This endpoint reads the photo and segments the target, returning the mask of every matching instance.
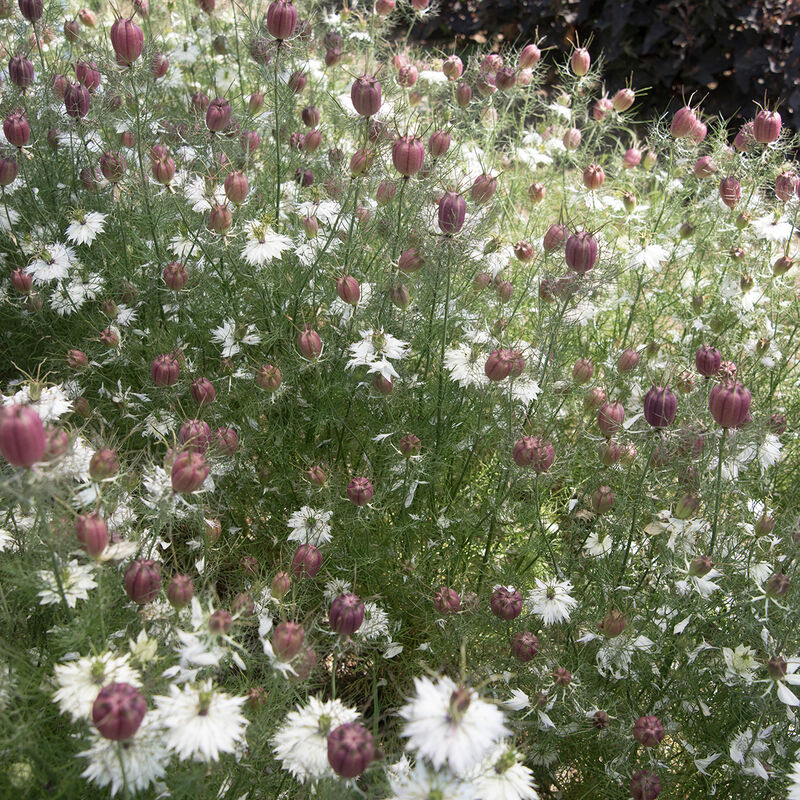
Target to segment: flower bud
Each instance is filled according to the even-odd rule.
[[[661,783],[656,773],[646,770],[639,770],[633,773],[630,783],[630,794],[634,800],[656,800],[660,793],[661,789]]]
[[[319,357],[322,351],[322,342],[318,333],[312,329],[310,325],[306,324],[297,337],[297,346],[303,356],[310,360],[314,360]]]
[[[513,460],[519,467],[532,467],[537,474],[545,472],[550,468],[554,460],[554,448],[550,442],[539,437],[533,436],[525,436],[516,442],[513,449]]]
[[[348,499],[357,506],[365,506],[370,502],[374,494],[374,489],[370,481],[364,477],[356,477],[351,479],[347,486],[347,491]]]
[[[280,601],[289,591],[291,587],[291,577],[286,571],[278,571],[273,578],[271,584],[271,596]]]
[[[590,54],[586,48],[578,48],[573,51],[570,60],[570,67],[573,73],[579,77],[586,75],[589,70],[591,62]]]
[[[535,634],[529,631],[523,631],[515,634],[512,639],[511,646],[511,654],[518,660],[524,663],[531,661],[539,651],[539,644],[538,639]]]

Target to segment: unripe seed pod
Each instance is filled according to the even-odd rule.
[[[505,587],[499,586],[493,592],[490,603],[490,607],[493,614],[502,620],[509,621],[519,616],[522,611],[522,594],[517,590],[513,590]]]
[[[622,457],[622,448],[615,440],[608,440],[600,444],[599,449],[599,455],[602,462],[605,466],[611,466],[619,462]]]
[[[760,143],[767,144],[776,141],[780,136],[782,125],[781,115],[776,111],[771,112],[763,108],[756,116],[753,122],[753,135],[756,141]]]
[[[314,360],[319,357],[322,351],[322,342],[318,333],[312,329],[310,325],[306,324],[297,337],[297,346],[303,356],[310,360]]]
[[[654,386],[645,394],[643,409],[645,419],[651,426],[659,428],[668,427],[674,420],[677,408],[677,399],[673,392],[667,387]]]
[[[495,194],[497,187],[497,178],[484,173],[476,178],[470,190],[471,199],[476,203],[481,204],[488,202]]]
[[[210,105],[210,98],[204,93],[199,91],[194,93],[191,98],[191,103],[194,109],[199,112],[206,112]]]
[[[695,357],[695,363],[697,371],[702,375],[706,377],[711,377],[715,375],[719,372],[722,361],[721,353],[718,349],[703,344],[697,351]]]
[[[449,80],[453,81],[458,79],[463,73],[463,64],[461,59],[456,55],[451,55],[444,59],[442,66],[442,71]]]
[[[161,586],[161,576],[159,563],[151,559],[139,559],[134,561],[127,567],[124,578],[124,586],[127,594],[131,600],[140,605],[148,603],[157,597]]]
[[[192,578],[187,575],[179,575],[173,577],[167,587],[167,598],[171,605],[176,608],[181,608],[187,605],[191,600],[194,594],[194,587]]]
[[[777,258],[772,267],[773,275],[778,276],[782,275],[789,271],[793,267],[793,262],[792,258],[786,255],[784,255]]]
[[[44,9],[43,0],[18,0],[18,6],[23,17],[30,22],[36,22],[42,17]]]
[[[231,456],[235,454],[239,448],[239,439],[237,433],[233,428],[226,426],[221,426],[214,431],[213,436],[213,444],[218,451],[226,455]]]
[[[765,590],[768,596],[772,598],[779,598],[788,594],[791,588],[791,583],[789,578],[781,572],[777,572],[772,574],[767,580],[764,585]]]
[[[443,156],[449,149],[451,144],[451,137],[445,130],[437,130],[430,136],[428,148],[432,156],[436,158]]]
[[[297,24],[298,13],[296,8],[290,0],[274,0],[268,7],[266,23],[268,32],[276,39],[282,41],[291,37],[295,31]]]
[[[112,741],[124,741],[130,739],[138,730],[146,713],[146,703],[139,690],[130,684],[121,682],[115,682],[101,689],[92,705],[92,721],[101,736]]]
[[[623,166],[629,169],[638,166],[642,159],[642,153],[637,147],[632,147],[626,151],[623,157]]]
[[[785,171],[778,175],[775,180],[775,193],[782,202],[788,201],[795,193],[798,187],[798,178],[797,174],[791,171]]]
[[[493,350],[487,359],[484,369],[485,375],[492,381],[501,381],[510,376],[514,363],[514,354],[508,349],[501,348]]]
[[[609,486],[599,486],[592,494],[591,499],[592,510],[597,514],[603,514],[610,510],[613,506],[615,498],[614,493]]]
[[[517,75],[514,69],[510,67],[502,67],[497,72],[495,76],[495,84],[498,90],[504,91],[513,88],[517,81]]]
[[[579,358],[575,363],[572,370],[572,376],[574,381],[578,384],[584,384],[591,380],[595,370],[594,365],[589,359],[583,358]]]
[[[533,260],[535,254],[532,245],[529,243],[524,241],[520,241],[513,245],[516,258],[523,263],[528,263]]]
[[[511,646],[512,655],[518,660],[524,663],[531,661],[539,651],[539,644],[538,639],[535,634],[529,631],[523,631],[515,634],[512,639]]]
[[[676,112],[671,123],[670,132],[675,139],[688,137],[691,133],[697,120],[696,112],[688,106],[684,106]]]
[[[82,350],[72,349],[66,353],[66,359],[69,366],[74,369],[81,369],[88,366],[88,358]]]
[[[662,722],[656,717],[649,715],[638,718],[634,725],[633,730],[634,739],[641,744],[647,747],[657,747],[664,737],[665,733]]]
[[[546,195],[546,186],[542,183],[537,182],[532,184],[528,188],[528,196],[532,203],[536,204],[542,201]]]
[[[618,112],[623,112],[627,110],[632,106],[635,99],[635,94],[633,90],[629,88],[623,88],[616,92],[612,100],[614,109]]]
[[[628,622],[626,616],[618,610],[612,608],[598,624],[598,629],[605,635],[610,638],[614,638],[620,635],[626,629]]]
[[[716,164],[711,156],[701,156],[695,163],[693,169],[693,173],[696,177],[703,178],[711,176],[717,172]]]
[[[555,687],[566,688],[572,683],[572,675],[566,668],[558,667],[553,671],[552,676]]]
[[[232,110],[230,104],[226,98],[221,97],[217,97],[208,105],[206,113],[206,125],[209,131],[214,132],[219,132],[225,130],[230,123]]]
[[[184,264],[177,262],[170,262],[163,271],[162,276],[165,283],[170,290],[175,291],[179,291],[187,285],[189,278],[188,272]]]
[[[361,724],[354,722],[350,722],[339,726],[328,735],[327,746],[327,753],[328,761],[335,773],[343,778],[350,779],[356,778],[364,772],[375,757],[375,752],[372,734]]]
[[[291,587],[291,577],[286,571],[278,571],[272,579],[270,591],[273,598],[280,600],[287,595]]]
[[[461,608],[461,603],[460,598],[457,592],[451,588],[442,585],[436,592],[434,598],[434,605],[437,611],[441,614],[451,615],[459,612]]]
[[[458,105],[462,108],[466,108],[472,100],[472,89],[467,83],[460,83],[456,89],[456,98]]]
[[[741,186],[736,178],[729,176],[722,179],[719,186],[719,193],[723,203],[732,209],[738,204],[741,198],[742,192]]]
[[[519,69],[526,69],[535,66],[541,58],[541,52],[536,44],[531,43],[525,46],[519,54],[518,65]]]
[[[18,166],[16,160],[11,157],[0,158],[0,186],[8,186],[16,179],[18,172]]]
[[[565,258],[567,265],[577,273],[584,274],[593,268],[597,261],[598,251],[597,239],[586,231],[578,231],[568,238],[565,249]]]
[[[120,182],[125,173],[126,167],[126,161],[123,155],[117,152],[107,151],[101,156],[100,163],[100,167],[102,174],[109,182],[114,183]]]
[[[43,423],[38,413],[32,407],[15,404],[0,408],[0,453],[7,462],[12,465],[26,468],[41,460],[45,453],[47,444]]]
[[[279,368],[270,364],[261,366],[256,374],[255,379],[256,384],[261,388],[267,391],[274,392],[278,390],[282,383],[282,376]]]
[[[409,89],[417,83],[419,73],[417,67],[412,64],[404,64],[399,69],[397,79],[399,85]]]
[[[603,185],[605,178],[605,174],[602,167],[596,164],[592,164],[583,171],[583,182],[586,187],[591,190],[597,190]]]
[[[698,143],[702,142],[706,137],[707,133],[707,126],[699,118],[694,121],[691,131],[688,136],[695,142]]]
[[[89,90],[84,86],[79,83],[75,83],[68,86],[65,90],[63,98],[66,112],[69,116],[78,119],[85,117],[89,110],[91,100]]]
[[[709,397],[709,410],[717,423],[724,428],[736,428],[741,426],[746,420],[749,414],[751,403],[751,393],[742,383],[732,380],[728,380],[714,386]]]
[[[516,442],[513,451],[513,460],[519,467],[532,467],[537,474],[541,474],[549,469],[554,460],[554,448],[550,442],[539,437],[533,436],[526,436]]]
[[[355,306],[358,304],[360,297],[360,287],[357,280],[353,277],[349,276],[338,277],[336,285],[337,293],[341,300],[346,303]]]
[[[341,636],[350,636],[360,627],[364,620],[365,608],[363,601],[356,595],[352,593],[346,593],[339,596],[333,601],[329,613],[329,622],[333,630]]]
[[[204,421],[197,419],[193,419],[184,422],[179,429],[178,440],[180,444],[186,446],[186,450],[191,450],[200,453],[205,452],[208,446],[211,433],[210,426]]]
[[[695,495],[688,493],[680,497],[673,510],[673,515],[677,518],[683,520],[689,519],[697,510],[699,506],[699,501]]]
[[[578,148],[581,142],[581,133],[579,129],[573,127],[567,130],[563,137],[563,141],[564,147],[568,150],[574,150]]]
[[[151,364],[151,379],[155,385],[162,388],[173,385],[177,380],[180,372],[180,368],[178,360],[170,354],[165,354],[156,357]]]
[[[370,481],[364,477],[355,477],[348,482],[347,489],[348,499],[357,506],[365,506],[370,502],[374,494],[374,489]]]
[[[111,28],[110,35],[112,46],[116,54],[118,64],[122,66],[130,66],[138,59],[142,52],[144,36],[141,28],[130,19],[118,18]]]
[[[620,402],[617,401],[613,402],[606,402],[599,409],[597,417],[598,426],[603,433],[609,438],[618,432],[624,420],[625,414],[624,408]]]
[[[773,433],[777,435],[781,435],[787,431],[787,420],[785,415],[781,413],[775,413],[770,416],[767,425],[768,429]]]
[[[115,450],[107,448],[102,448],[93,454],[90,460],[89,467],[90,477],[94,480],[104,480],[115,476],[119,471],[120,466],[118,456]]]
[[[322,561],[322,555],[318,548],[309,544],[303,544],[298,547],[293,557],[291,567],[293,575],[297,578],[309,577],[313,578],[319,571]]]
[[[109,541],[109,532],[106,522],[96,513],[77,516],[75,527],[76,538],[83,549],[91,557],[96,558],[104,551]]]
[[[421,443],[418,437],[413,434],[407,434],[402,437],[398,444],[399,451],[406,457],[410,457],[419,453],[421,448]]]
[[[410,293],[407,287],[403,284],[397,284],[399,285],[392,286],[389,291],[391,302],[397,307],[401,309],[407,308],[411,301]]]
[[[638,366],[640,359],[640,355],[637,351],[627,347],[620,355],[617,362],[618,371],[623,374],[633,371]]]
[[[586,48],[578,48],[572,52],[570,60],[570,67],[573,73],[579,77],[586,75],[589,70],[591,62],[590,54]]]
[[[754,527],[755,533],[759,536],[764,536],[772,532],[775,525],[775,520],[769,513],[765,511],[756,522]]]
[[[565,225],[558,223],[550,225],[543,238],[543,247],[546,252],[553,252],[561,248],[565,243],[567,239],[568,231]]]
[[[375,374],[372,383],[373,388],[380,394],[386,396],[392,393],[394,386],[392,378],[387,378],[380,374]]]
[[[608,97],[600,97],[594,104],[592,110],[592,116],[597,121],[602,121],[613,108],[613,103]]]
[[[248,180],[244,172],[240,171],[235,171],[228,174],[224,182],[224,187],[226,195],[230,201],[236,205],[241,205],[246,198],[249,190],[249,185]]]
[[[454,192],[446,192],[438,203],[438,224],[441,231],[447,235],[453,235],[458,233],[462,229],[466,215],[466,203],[464,199],[461,195]]]
[[[633,773],[630,783],[630,793],[633,800],[656,800],[660,793],[661,789],[661,783],[656,773],[646,770],[639,770]]]
[[[280,662],[289,663],[299,654],[303,647],[304,641],[304,629],[301,624],[291,621],[282,621],[276,627],[273,633],[271,644],[276,657]]]
[[[164,53],[159,53],[154,55],[151,62],[151,73],[154,79],[157,80],[165,76],[169,67],[169,59]]]
[[[174,493],[192,493],[202,486],[209,474],[209,468],[202,454],[190,450],[182,452],[176,457],[171,470],[171,482]]]

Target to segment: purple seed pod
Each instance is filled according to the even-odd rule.
[[[457,592],[451,588],[443,586],[436,590],[434,597],[434,604],[436,611],[442,614],[452,615],[458,613],[461,608],[461,603],[460,598]]]
[[[572,370],[572,376],[574,381],[578,384],[584,384],[591,380],[595,370],[594,365],[589,359],[583,358],[579,358],[575,363]]]
[[[720,351],[716,348],[705,345],[702,345],[697,351],[695,357],[695,363],[697,371],[702,375],[706,377],[711,377],[717,374],[721,368],[722,359]]]
[[[765,144],[771,143],[777,140],[780,136],[782,125],[781,115],[776,111],[771,112],[763,108],[756,116],[753,122],[753,136],[757,142]]]
[[[297,578],[309,577],[313,578],[318,573],[322,563],[322,555],[318,548],[309,544],[303,544],[298,547],[292,559],[291,568],[293,575]]]
[[[178,360],[173,356],[169,354],[165,354],[156,357],[151,364],[151,379],[156,386],[161,388],[173,385],[178,379],[180,368]]]
[[[146,701],[137,688],[127,683],[113,683],[101,689],[92,706],[92,720],[98,731],[104,738],[114,741],[123,741],[131,738],[139,728],[146,713]]]
[[[139,559],[134,561],[127,567],[124,577],[124,587],[129,598],[136,603],[142,605],[148,603],[157,597],[161,587],[161,576],[159,563],[151,559]]]
[[[558,223],[554,223],[547,230],[543,238],[543,247],[545,251],[549,253],[557,250],[564,246],[567,239],[568,230],[565,225]]]
[[[466,203],[464,199],[460,194],[453,192],[446,192],[440,200],[438,206],[438,224],[441,231],[447,235],[453,235],[458,233],[462,228],[464,224],[466,213]]]
[[[742,189],[738,180],[732,176],[727,176],[720,181],[719,190],[720,197],[725,205],[732,209],[739,203],[742,193]]]
[[[193,382],[191,388],[191,393],[193,398],[198,405],[209,405],[214,402],[216,396],[216,392],[214,387],[210,380],[204,377],[200,377]]]
[[[596,514],[601,515],[608,512],[613,506],[615,498],[614,493],[610,486],[604,485],[594,490],[591,496],[591,503],[592,509]]]
[[[268,6],[266,22],[268,32],[277,40],[282,41],[290,38],[295,31],[297,23],[298,15],[297,9],[290,0],[275,0]]]
[[[206,125],[209,131],[214,132],[219,132],[225,130],[230,123],[232,110],[230,104],[226,98],[216,97],[208,106],[206,113]]]
[[[85,117],[89,110],[91,100],[89,90],[84,86],[79,83],[74,83],[67,87],[64,96],[64,102],[66,113],[73,118],[78,119]]]
[[[112,477],[118,473],[120,466],[119,459],[115,450],[107,448],[102,448],[93,454],[90,460],[89,467],[89,471],[90,475],[93,480],[103,480]]]
[[[34,79],[34,67],[32,62],[24,56],[17,55],[10,58],[9,63],[9,76],[11,83],[23,90],[32,84]]]
[[[291,662],[293,658],[299,654],[304,644],[304,629],[302,625],[293,621],[283,621],[276,626],[272,638],[272,643],[273,651],[278,660],[282,662]]]
[[[191,600],[194,594],[194,585],[191,576],[178,574],[173,577],[167,587],[167,597],[171,605],[176,608],[180,608],[186,606]]]
[[[75,525],[76,538],[85,552],[92,557],[96,558],[104,551],[109,541],[109,531],[106,523],[97,513],[78,515]]]
[[[598,624],[598,629],[605,635],[610,638],[615,638],[621,634],[627,626],[628,622],[626,616],[618,610],[612,608]]]
[[[43,422],[37,412],[32,407],[15,404],[9,407],[0,407],[0,452],[5,460],[12,465],[26,468],[41,460],[45,453],[47,444]]]
[[[539,651],[539,644],[538,639],[535,634],[529,631],[523,631],[515,634],[512,639],[511,646],[512,655],[518,660],[524,663],[531,661]]]
[[[656,716],[649,715],[640,717],[634,725],[633,730],[634,739],[639,743],[647,747],[657,747],[664,737],[665,733],[664,728],[660,720]]]
[[[144,37],[142,29],[130,19],[118,18],[111,28],[110,35],[112,46],[116,54],[118,64],[122,66],[130,66],[138,59],[142,52]]]
[[[576,272],[584,274],[593,268],[597,261],[598,251],[597,239],[586,231],[578,231],[570,236],[567,240],[565,250],[565,259],[568,266]]]
[[[226,455],[231,456],[235,454],[239,448],[239,438],[235,429],[228,426],[219,426],[213,433],[213,444],[218,451]]]
[[[377,113],[381,106],[382,102],[382,88],[380,82],[373,76],[366,74],[357,78],[351,86],[351,100],[357,113],[365,117],[370,117]]]
[[[480,204],[488,202],[495,194],[497,187],[497,178],[493,176],[484,173],[478,176],[475,180],[471,188],[470,193],[471,198],[475,203]]]
[[[298,348],[303,356],[310,360],[314,360],[319,357],[322,351],[322,342],[318,333],[307,323],[298,335],[297,340]]]
[[[211,432],[209,425],[204,421],[197,419],[185,421],[181,426],[178,435],[178,440],[181,445],[185,445],[186,449],[201,453],[208,448]]]
[[[600,408],[597,415],[598,428],[609,438],[618,432],[624,420],[625,414],[624,408],[620,402],[606,402]]]
[[[174,493],[192,493],[202,486],[209,474],[209,468],[202,453],[191,451],[183,451],[176,457],[171,470],[171,482]]]
[[[484,369],[485,375],[492,381],[497,382],[509,377],[514,366],[515,356],[513,351],[503,348],[493,350],[487,359]]]
[[[549,441],[533,436],[526,436],[516,442],[513,451],[513,460],[519,467],[532,467],[537,474],[541,474],[549,469],[554,460],[554,448]]]
[[[342,777],[350,779],[358,777],[365,771],[374,758],[375,754],[373,738],[370,732],[363,726],[355,722],[348,722],[334,729],[328,736],[327,747],[328,761],[334,771]]]
[[[729,380],[714,386],[710,393],[709,400],[709,409],[715,421],[723,428],[738,428],[748,419],[752,399],[750,391],[739,381]]]
[[[360,298],[360,287],[358,281],[353,277],[348,275],[337,278],[336,286],[337,294],[342,301],[350,305],[356,306]]]
[[[31,130],[24,111],[14,111],[7,116],[3,123],[3,131],[9,143],[16,147],[21,148],[29,143]]]
[[[44,8],[43,0],[18,0],[18,6],[23,17],[30,22],[36,22],[42,17]]]
[[[617,367],[619,372],[624,374],[633,371],[638,366],[640,359],[640,354],[635,350],[631,348],[626,348],[620,355],[617,362]]]
[[[633,800],[656,800],[660,793],[661,789],[661,783],[656,773],[646,770],[639,770],[633,773],[630,783],[630,793]]]
[[[677,399],[673,392],[667,387],[653,386],[645,395],[643,406],[644,416],[647,422],[652,426],[658,428],[668,427],[674,420],[677,408]]]
[[[418,137],[409,135],[398,138],[395,142],[392,148],[392,159],[395,169],[403,176],[408,177],[418,173],[422,168],[424,160],[425,150],[423,143]]]
[[[509,621],[514,619],[520,615],[522,611],[522,594],[517,590],[499,586],[493,592],[490,602],[490,607],[493,614],[503,620]]]
[[[690,136],[697,120],[696,112],[688,106],[684,106],[676,112],[671,123],[670,132],[673,138],[684,138]]]
[[[370,481],[365,477],[356,477],[351,479],[347,486],[347,491],[348,499],[357,506],[365,506],[370,502],[374,494],[374,488]]]
[[[329,621],[332,629],[342,636],[350,636],[360,627],[364,620],[365,608],[363,601],[356,595],[352,593],[346,593],[339,596],[333,601],[329,613]]]

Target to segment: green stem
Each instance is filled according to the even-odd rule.
[[[716,482],[716,492],[715,503],[712,527],[712,532],[709,550],[709,558],[713,555],[717,533],[718,518],[721,494],[721,479],[723,455],[723,451],[728,428],[723,428],[723,433],[720,439],[720,443],[718,455],[718,460]]]

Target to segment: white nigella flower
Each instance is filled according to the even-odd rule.
[[[774,727],[770,726],[763,729],[759,729],[756,735],[750,728],[736,734],[729,747],[729,754],[732,761],[742,766],[744,774],[755,775],[765,780],[769,779],[769,774],[761,762],[761,757],[768,749],[768,741]]]
[[[222,346],[222,357],[227,358],[240,353],[240,343],[251,345],[260,344],[261,338],[253,325],[238,325],[232,318],[224,321],[222,325],[212,330],[212,340]]]
[[[792,223],[784,219],[776,219],[770,214],[751,219],[749,228],[757,239],[766,240],[772,242],[784,242],[791,236],[793,228]]]
[[[530,706],[530,700],[527,694],[520,689],[513,689],[511,698],[508,700],[503,702],[503,705],[510,710],[515,711],[520,711]]]
[[[340,578],[334,578],[326,582],[325,587],[322,594],[329,603],[333,601],[338,596],[352,591],[352,585],[350,581]]]
[[[41,286],[54,280],[60,281],[65,279],[69,274],[69,270],[77,263],[75,252],[69,247],[60,243],[54,243],[42,249],[37,257],[24,269],[33,279],[34,283]]]
[[[211,679],[196,686],[188,685],[181,688],[171,685],[169,696],[155,696],[155,703],[163,719],[166,746],[177,753],[181,759],[206,762],[219,760],[220,753],[233,753],[245,740],[245,732],[248,722],[240,711],[247,697],[236,697],[214,689]]]
[[[59,567],[59,576],[55,574],[52,569],[38,571],[38,576],[45,587],[38,593],[41,605],[54,605],[62,602],[61,590],[63,589],[64,598],[69,608],[74,608],[79,600],[88,599],[89,590],[96,588],[97,584],[92,577],[94,568],[92,564],[81,565],[74,559],[67,564]]]
[[[729,682],[732,681],[741,681],[747,684],[751,684],[754,679],[754,674],[759,664],[756,658],[756,651],[743,644],[739,644],[735,649],[727,648],[722,649],[723,658],[726,666],[725,680]]]
[[[633,254],[627,263],[629,267],[634,268],[645,266],[650,270],[660,273],[663,263],[667,259],[668,251],[663,246],[656,244],[651,244],[642,248]]]
[[[787,800],[800,800],[800,759],[794,764],[792,772],[789,775],[790,782]]]
[[[98,212],[79,213],[69,225],[66,231],[66,236],[69,241],[76,244],[83,244],[90,246],[98,235],[103,232],[105,220],[108,215]]]
[[[74,721],[90,718],[93,704],[102,688],[111,683],[122,682],[137,686],[141,685],[140,672],[130,665],[130,654],[118,654],[106,652],[96,656],[90,656],[56,665],[54,669],[54,679],[58,687],[52,700],[58,703],[60,712],[69,714]]]
[[[778,699],[787,706],[794,707],[800,707],[800,700],[787,685],[800,686],[800,675],[797,671],[800,666],[800,657],[796,657],[785,659],[781,657],[774,657],[767,663],[767,668],[770,675],[768,688],[765,695],[771,691],[773,681],[775,685]]]
[[[423,762],[417,762],[412,770],[397,770],[389,776],[393,800],[429,800],[433,797],[437,800],[474,800],[475,796],[473,788],[469,783],[463,782],[445,770],[437,771],[430,770]]]
[[[690,591],[694,591],[704,598],[708,598],[715,591],[720,589],[719,585],[713,581],[714,579],[722,576],[722,573],[713,568],[704,575],[692,575],[687,567],[687,578],[676,582],[676,588],[680,595],[686,595]]]
[[[361,341],[352,344],[348,347],[351,357],[347,364],[348,370],[363,365],[369,367],[369,371],[378,373],[388,380],[399,376],[389,359],[403,359],[407,354],[408,344],[381,330],[370,330],[360,332],[362,337]]]
[[[526,377],[522,376],[512,381],[510,389],[513,398],[524,405],[527,405],[536,400],[541,392],[541,388],[536,381]]]
[[[103,282],[101,276],[92,276],[85,282],[79,277],[74,278],[65,284],[59,284],[51,297],[50,306],[60,316],[65,316],[73,313],[81,308],[87,300],[95,300],[103,288]]]
[[[288,520],[288,527],[293,529],[287,540],[318,546],[331,540],[331,529],[330,520],[332,516],[332,511],[322,511],[306,506],[293,513]]]
[[[653,645],[653,641],[643,635],[635,636],[625,634],[607,639],[599,649],[596,655],[597,671],[605,677],[611,676],[618,680],[623,679],[627,674],[634,654],[638,651],[649,651]]]
[[[546,581],[536,578],[536,588],[529,592],[527,598],[527,605],[529,612],[540,616],[545,626],[569,621],[572,610],[579,604],[570,594],[573,587],[570,581],[559,581],[552,579]]]
[[[611,551],[613,543],[611,537],[607,534],[602,534],[596,531],[592,531],[583,546],[584,553],[591,556],[598,556],[605,555]]]
[[[506,743],[500,743],[472,777],[471,783],[475,790],[475,795],[483,800],[538,800],[539,796],[533,783],[533,775],[529,768],[520,763],[518,753]]]
[[[471,347],[465,343],[445,351],[444,366],[450,373],[451,379],[455,381],[463,388],[488,385],[490,381],[485,372],[486,357],[482,354],[474,353]]]
[[[134,793],[145,790],[155,781],[164,776],[169,755],[164,746],[159,716],[154,712],[148,712],[134,736],[122,742],[113,741],[105,738],[96,732],[92,732],[90,748],[78,754],[90,762],[81,775],[100,787],[110,786],[112,797],[126,787]]]
[[[367,601],[364,605],[364,620],[355,635],[357,638],[366,641],[375,640],[389,635],[389,619],[385,610],[372,601]]]
[[[401,735],[408,739],[407,748],[430,761],[436,769],[446,766],[455,774],[461,776],[470,772],[487,757],[496,743],[510,734],[504,723],[504,715],[497,706],[483,701],[473,689],[457,685],[446,676],[435,682],[428,678],[415,678],[416,696],[400,709],[399,714],[406,722]]]
[[[277,233],[268,226],[258,221],[250,221],[244,226],[248,233],[248,238],[240,256],[251,266],[259,267],[269,263],[276,258],[280,258],[283,252],[290,249],[294,246],[292,241],[289,237]]]
[[[358,712],[346,706],[338,699],[323,701],[316,697],[311,697],[305,707],[298,705],[296,710],[289,713],[284,723],[274,736],[272,742],[276,758],[280,760],[283,766],[300,782],[335,776],[327,758],[327,738],[329,733],[338,726],[355,721],[358,717]]]
[[[27,384],[13,395],[2,398],[2,404],[8,406],[14,404],[22,404],[29,405],[34,409],[44,422],[54,422],[73,409],[73,402],[62,386],[57,385],[45,387],[38,387],[32,396],[31,384]]]

